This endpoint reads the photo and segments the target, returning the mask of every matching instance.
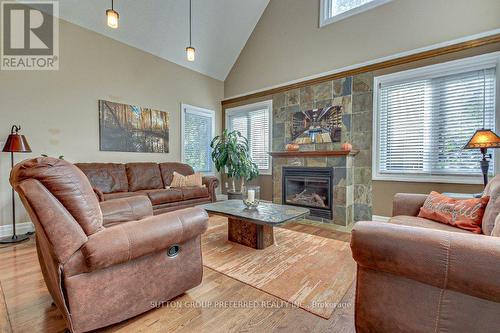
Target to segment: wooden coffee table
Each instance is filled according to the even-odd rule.
[[[228,217],[228,240],[234,242],[257,249],[263,249],[271,245],[276,243],[273,230],[274,226],[278,226],[305,216],[309,214],[309,209],[294,206],[275,204],[262,201],[256,209],[249,209],[243,204],[242,200],[227,200],[198,206],[211,214]]]

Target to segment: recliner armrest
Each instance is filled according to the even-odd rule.
[[[457,291],[462,293],[496,302],[500,302],[500,252],[500,238],[482,235],[460,233],[407,226],[396,225],[382,222],[357,222],[352,230],[351,246],[353,257],[359,266],[415,280],[439,288]]]
[[[393,199],[393,207],[392,216],[406,215],[409,216],[417,216],[420,210],[428,196],[427,194],[403,193],[397,193]]]
[[[202,184],[204,184],[207,188],[208,189],[211,201],[214,202],[216,201],[216,195],[215,191],[219,183],[219,181],[217,177],[213,176],[203,176],[202,179]]]
[[[103,224],[105,227],[109,227],[115,224],[124,222],[140,220],[153,215],[152,205],[147,196],[135,196],[133,197],[129,197],[116,199],[100,202],[100,206],[103,216]]]
[[[94,234],[89,237],[87,242],[82,247],[82,252],[91,271],[123,263],[151,253],[167,249],[170,245],[180,244],[200,235],[206,231],[208,223],[208,215],[203,209],[197,208],[189,208],[168,213],[150,217],[142,220],[120,224],[107,228]]]

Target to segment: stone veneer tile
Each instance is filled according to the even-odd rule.
[[[295,113],[300,112],[300,108],[298,104],[296,105],[294,105],[286,107],[286,112],[287,116],[290,116],[294,114]],[[289,120],[287,119],[291,120],[291,116],[290,118],[287,117],[286,119]]]
[[[283,151],[285,148],[285,139],[281,137],[277,138],[273,138],[272,143],[272,151]]]
[[[322,151],[334,150],[334,143],[319,143],[315,144],[315,150]]]
[[[314,144],[302,144],[300,145],[299,146],[299,151],[315,151],[316,149],[316,145]]]
[[[308,86],[300,88],[300,103],[301,105],[306,104],[312,104],[314,100],[314,94],[313,90],[311,86]]]
[[[371,150],[360,150],[358,154],[355,157],[353,163],[355,167],[371,167],[371,159],[372,157]]]
[[[371,111],[369,112],[364,112],[354,113],[352,117],[352,126],[351,128],[353,132],[370,132],[372,129],[372,113]]]
[[[286,107],[274,108],[274,105],[273,107],[273,117],[272,115],[273,123],[278,122],[282,123],[286,121],[287,119],[287,109]]]
[[[332,106],[333,100],[331,99],[326,99],[324,100],[319,100],[314,102],[313,105],[314,108],[323,108]]]
[[[373,91],[373,82],[374,82],[372,73],[362,73],[364,74],[357,75],[353,77],[353,84],[352,91],[353,89],[353,94],[363,92],[369,92]]]
[[[307,157],[309,158],[305,158],[305,166],[310,167],[326,167],[327,165],[326,157]]]
[[[320,101],[330,99],[332,99],[332,84],[331,80],[326,82],[320,83],[316,85],[312,86],[313,94],[313,100],[316,101]]]
[[[327,166],[332,167],[345,167],[346,161],[346,157],[342,156],[330,156],[332,157],[327,157]]]
[[[354,169],[354,184],[367,184],[371,182],[372,180],[372,175],[371,168],[369,167],[357,167],[355,168]]]
[[[353,185],[350,185],[346,187],[346,206],[352,206],[353,202],[354,204],[353,191]]]
[[[289,106],[294,105],[298,105],[300,102],[300,90],[298,89],[294,89],[286,92],[286,105]]]
[[[304,111],[313,109],[313,102],[309,102],[307,103],[302,103],[299,105],[300,111]]]
[[[345,77],[347,78],[338,79],[333,81],[333,97],[338,97],[342,96],[351,95],[351,89],[352,91],[351,85],[352,81],[352,77]]]
[[[367,132],[352,132],[351,135],[351,141],[352,145],[357,149],[362,150],[371,149],[372,143],[372,132],[371,130]]]
[[[350,131],[351,129],[351,119],[352,115],[350,114],[343,114],[342,117],[342,123],[347,131]]]
[[[351,204],[352,205],[348,205],[346,209],[346,225],[353,223],[353,205]]]
[[[286,106],[286,94],[284,93],[277,93],[279,94],[274,94],[272,99],[273,101],[273,108],[274,108],[278,109]]]
[[[305,162],[304,163],[304,158],[298,157],[293,157],[291,158],[287,158],[287,165],[290,166],[304,166]]]
[[[284,122],[280,122],[274,121],[272,125],[272,137],[275,138],[284,138],[285,136],[285,124]]]
[[[355,204],[365,204],[371,206],[372,204],[371,190],[371,186],[356,184],[354,186],[354,197],[353,199]]]
[[[356,202],[353,206],[353,218],[355,222],[359,221],[366,220],[370,221],[372,218],[372,207],[365,204],[356,204]]]
[[[346,205],[346,187],[340,186],[334,186],[333,193],[333,201],[335,205],[347,206]]]
[[[346,220],[346,208],[347,207],[343,206],[334,205],[333,214],[333,220],[335,224],[345,226],[347,225]]]
[[[373,113],[373,96],[371,92],[368,92],[364,93],[360,93],[356,95],[353,96],[352,101],[352,113],[369,112]]]
[[[335,185],[346,186],[347,184],[346,178],[347,176],[347,169],[344,167],[335,167],[333,173],[333,184]]]

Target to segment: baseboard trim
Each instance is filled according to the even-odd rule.
[[[19,234],[25,234],[28,232],[32,232],[34,231],[34,227],[32,223],[30,222],[25,222],[23,223],[16,223],[16,233]],[[13,232],[12,224],[8,224],[10,225],[6,225],[0,226],[0,237],[4,237],[11,236]]]
[[[373,221],[382,222],[388,222],[390,218],[391,217],[376,215],[372,215],[372,219]]]

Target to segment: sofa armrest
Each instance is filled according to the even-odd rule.
[[[116,199],[100,202],[100,205],[103,216],[103,224],[105,227],[109,227],[117,223],[140,220],[153,215],[153,209],[150,200],[145,196],[135,196],[133,197],[129,197]]]
[[[404,193],[397,193],[393,199],[393,207],[392,216],[404,215],[411,216],[417,216],[420,209],[423,205],[428,196],[428,195],[424,194]]]
[[[164,250],[172,245],[179,244],[198,236],[207,230],[208,214],[201,208],[189,208],[165,214],[149,217],[142,220],[119,224],[105,229],[90,236],[87,241],[82,247],[82,252],[88,266],[91,271],[127,262],[145,255]]]
[[[500,252],[500,238],[482,235],[460,233],[377,222],[357,222],[352,232],[351,245],[353,257],[360,267],[391,274],[418,281],[439,288],[457,291],[462,293],[496,302],[500,302]]]
[[[104,196],[102,191],[97,188],[94,187],[92,188],[95,194],[98,199],[99,202],[103,202],[104,200]]]
[[[215,191],[219,183],[219,181],[217,177],[213,176],[203,176],[202,179],[202,184],[204,184],[207,188],[208,189],[211,201],[214,202],[216,201],[216,195]]]

